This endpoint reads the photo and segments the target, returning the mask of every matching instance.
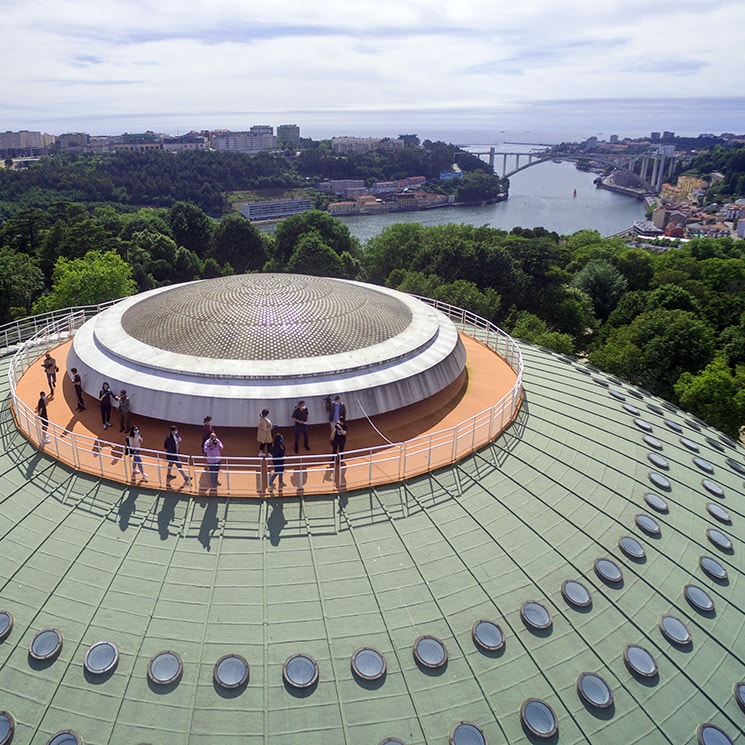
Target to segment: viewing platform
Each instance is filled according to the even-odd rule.
[[[111,428],[103,430],[98,399],[85,393],[85,411],[78,412],[67,360],[77,328],[86,320],[79,312],[60,315],[19,347],[10,369],[14,417],[19,428],[41,451],[76,470],[144,488],[204,496],[256,498],[329,494],[401,481],[455,463],[493,440],[513,421],[522,399],[522,360],[514,341],[490,324],[459,309],[448,308],[466,352],[466,366],[458,377],[435,395],[404,407],[365,418],[353,397],[345,399],[348,412],[349,430],[343,457],[332,456],[328,422],[309,425],[310,450],[305,452],[301,436],[299,454],[294,454],[294,426],[287,417],[268,415],[285,439],[284,486],[268,484],[273,468],[273,458],[258,456],[256,424],[260,406],[243,426],[222,426],[217,417],[213,421],[215,432],[224,444],[217,487],[212,487],[205,457],[201,450],[201,425],[132,414],[131,423],[138,426],[144,443],[141,453],[146,479],[139,475],[132,479],[132,456],[125,454],[125,432],[119,432],[118,409],[112,409]],[[49,392],[41,360],[49,350],[60,368],[55,391],[47,406],[49,422],[46,434],[35,410],[40,391]],[[172,423],[178,427],[181,439],[179,463],[189,483],[175,467],[170,480],[164,442]],[[199,418],[212,413],[199,411]]]

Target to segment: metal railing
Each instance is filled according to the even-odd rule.
[[[277,482],[277,495],[325,494],[405,480],[460,460],[495,439],[515,418],[522,399],[523,362],[520,349],[511,337],[485,319],[461,308],[425,298],[418,298],[448,316],[459,330],[488,346],[508,364],[516,376],[513,387],[498,400],[480,412],[451,427],[405,441],[343,452],[343,456],[321,455],[285,456],[283,476],[288,483],[281,488]],[[29,440],[52,456],[80,471],[119,481],[131,481],[135,457],[125,453],[124,445],[69,430],[50,421],[45,428],[35,411],[16,395],[17,384],[23,374],[46,350],[69,339],[87,319],[97,314],[105,305],[67,309],[17,322],[10,333],[5,326],[0,329],[0,339],[9,341],[15,352],[8,369],[13,413],[18,428]],[[273,492],[270,483],[273,465],[272,457],[223,457],[220,464],[217,490],[212,486],[206,457],[180,454],[176,463],[164,451],[141,449],[139,453],[149,488],[179,489],[187,493],[214,494],[232,497],[264,497]]]

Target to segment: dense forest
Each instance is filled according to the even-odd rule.
[[[17,210],[0,224],[0,323],[32,313],[81,304],[93,304],[174,282],[252,271],[294,272],[363,280],[434,298],[470,309],[494,322],[516,337],[568,355],[575,355],[685,408],[735,438],[745,420],[745,240],[698,239],[661,252],[629,247],[619,238],[603,239],[597,232],[585,229],[566,238],[539,228],[508,231],[464,225],[425,227],[417,223],[396,224],[361,246],[344,225],[324,212],[311,211],[282,220],[271,237],[235,212],[218,222],[193,203],[178,201],[165,208],[146,207],[129,211],[64,201],[42,208]]]

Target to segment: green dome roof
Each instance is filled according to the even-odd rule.
[[[525,402],[513,426],[497,442],[457,465],[403,484],[326,498],[254,501],[196,500],[99,481],[71,471],[35,450],[14,428],[7,402],[3,404],[0,464],[0,610],[12,614],[13,624],[0,644],[0,709],[15,718],[15,743],[44,743],[57,732],[74,729],[86,744],[344,743],[376,745],[388,737],[415,745],[483,735],[488,743],[543,742],[520,721],[523,709],[537,732],[551,732],[551,711],[559,728],[550,743],[695,743],[699,726],[709,722],[742,743],[745,716],[733,692],[745,675],[744,450],[668,404],[566,358],[525,346]],[[43,662],[29,656],[29,644],[44,629],[58,629],[63,646]],[[92,671],[83,667],[89,649],[101,641],[107,657]],[[7,356],[0,361],[4,398],[7,394]]]

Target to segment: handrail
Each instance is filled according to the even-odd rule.
[[[520,350],[512,338],[489,321],[466,310],[428,298],[417,298],[448,316],[459,329],[486,345],[502,358],[516,374],[515,384],[499,401],[454,426],[398,443],[386,444],[345,452],[342,459],[329,454],[285,456],[285,475],[289,479],[288,492],[297,495],[326,494],[404,480],[461,459],[495,439],[515,418],[522,399],[523,360]],[[131,456],[125,454],[123,445],[71,431],[50,421],[45,433],[35,411],[17,396],[16,387],[21,375],[40,357],[41,351],[69,339],[89,319],[106,306],[82,306],[26,319],[17,323],[18,339],[14,342],[16,349],[8,371],[13,411],[17,426],[28,439],[58,459],[82,471],[118,481],[129,481],[133,464]],[[181,454],[178,463],[184,474],[175,469],[173,480],[166,479],[169,463],[168,455],[164,451],[140,449],[148,487],[172,489],[185,483],[182,474],[192,481],[186,493],[212,493],[205,457]],[[220,496],[241,497],[264,497],[268,495],[271,458],[225,456],[220,465]]]

